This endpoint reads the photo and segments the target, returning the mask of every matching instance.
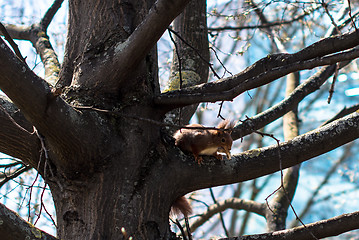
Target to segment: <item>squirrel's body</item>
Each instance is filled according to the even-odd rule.
[[[173,136],[175,139],[175,143],[183,152],[187,152],[192,153],[196,161],[201,164],[203,160],[200,155],[210,155],[214,156],[218,159],[222,159],[222,155],[218,154],[218,152],[225,153],[228,159],[232,158],[231,157],[230,152],[232,145],[233,141],[231,137],[231,133],[234,126],[232,122],[226,120],[219,123],[216,129],[207,129],[203,126],[199,124],[191,124],[186,126],[194,129],[184,128],[179,130],[175,132]],[[172,206],[171,212],[177,215],[181,212],[186,218],[192,211],[192,209],[186,198],[183,196],[176,199]]]
[[[230,152],[233,141],[230,134],[234,124],[229,121],[223,121],[216,127],[220,130],[214,129],[207,129],[203,126],[199,124],[190,124],[185,127],[192,127],[197,129],[187,129],[187,128],[178,130],[174,135],[175,143],[181,150],[185,152],[189,152],[193,154],[198,164],[201,164],[203,160],[200,155],[213,155],[218,159],[222,159],[222,155],[218,154],[218,152],[225,153],[228,159],[232,158],[231,157]]]

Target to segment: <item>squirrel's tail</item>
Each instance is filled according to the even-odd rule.
[[[177,198],[172,205],[171,210],[171,214],[174,215],[180,215],[181,213],[185,216],[183,217],[188,217],[188,215],[192,213],[192,208],[189,203],[187,199],[183,196],[178,198]]]

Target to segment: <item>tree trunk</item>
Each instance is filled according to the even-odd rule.
[[[63,88],[62,97],[80,112],[81,118],[87,127],[88,137],[74,136],[70,139],[48,138],[46,132],[40,131],[44,138],[50,157],[48,165],[50,169],[44,176],[51,188],[56,209],[58,224],[58,237],[62,239],[126,239],[131,236],[135,239],[169,239],[171,235],[168,218],[172,201],[182,193],[171,190],[173,186],[170,182],[162,180],[171,178],[165,167],[166,153],[161,144],[160,127],[155,127],[147,122],[137,122],[141,118],[160,121],[164,118],[164,112],[154,108],[151,99],[159,93],[157,63],[157,51],[155,47],[133,66],[126,68],[126,74],[114,64],[101,69],[108,63],[108,58],[116,59],[116,49],[129,38],[144,19],[154,1],[84,1],[74,0],[69,2],[69,31],[65,57],[57,88]],[[116,110],[114,115],[104,110]],[[65,147],[60,147],[64,141],[68,142]],[[50,115],[52,109],[50,105],[48,111]],[[118,86],[116,81],[123,81]],[[105,111],[95,111],[100,108]],[[110,87],[103,87],[109,83]],[[76,150],[80,154],[73,154]],[[138,57],[132,54],[133,59]],[[67,128],[60,131],[69,131]]]

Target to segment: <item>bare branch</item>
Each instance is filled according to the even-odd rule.
[[[30,36],[32,28],[31,27],[31,26],[21,26],[10,24],[4,24],[5,27],[10,36],[14,39],[23,40],[30,40]]]
[[[196,87],[183,89],[164,93],[154,99],[156,104],[170,108],[174,108],[200,102],[231,101],[240,94],[246,91],[269,83],[290,73],[301,70],[314,68],[320,66],[331,65],[338,62],[350,60],[357,58],[359,55],[359,49],[353,49],[345,52],[323,57],[318,57],[308,60],[300,61],[288,64],[282,64],[284,63],[291,62],[293,55],[289,54],[280,54],[281,57],[277,58],[281,63],[282,66],[273,67],[268,69],[266,64],[261,64],[260,71],[255,67],[249,70],[253,74],[255,70],[256,72],[255,76],[248,78],[246,72],[218,81],[200,85]],[[265,58],[259,61],[265,61]],[[236,87],[232,85],[236,83]]]
[[[265,29],[276,26],[279,26],[291,24],[294,22],[301,20],[306,16],[310,14],[310,12],[306,12],[290,20],[282,20],[278,21],[268,22],[258,25],[238,26],[233,26],[213,27],[209,27],[208,30],[211,31],[215,32],[228,31],[237,31],[249,29]]]
[[[355,104],[355,105],[348,107],[344,107],[343,109],[330,119],[323,123],[321,126],[323,126],[338,119],[343,117],[358,110],[359,108],[359,104]]]
[[[0,188],[5,184],[11,180],[17,177],[23,173],[31,169],[33,167],[22,165],[21,167],[17,169],[9,175],[9,176],[5,174],[4,179],[0,181]]]
[[[349,60],[357,57],[357,50],[352,50],[347,52],[349,55],[345,53],[340,53],[325,57],[323,56],[350,48],[354,47],[359,44],[358,33],[354,32],[349,34],[344,34],[340,36],[327,38],[317,42],[298,52],[293,54],[283,54],[271,55],[258,61],[250,67],[246,69],[242,72],[231,77],[218,81],[200,85],[199,86],[165,93],[162,94],[154,100],[156,104],[173,108],[199,102],[212,102],[226,100],[230,101],[235,97],[247,90],[266,84],[276,79],[292,72],[305,69],[309,69],[320,66],[333,64],[339,61]]]
[[[250,121],[244,121],[237,126],[232,134],[232,138],[236,139],[240,138],[250,133],[254,130],[257,130],[272,122],[282,116],[290,110],[296,107],[300,101],[304,100],[304,97],[315,91],[319,89],[322,84],[334,73],[338,70],[336,69],[338,68],[333,65],[324,68],[318,72],[298,87],[285,99],[279,103],[267,110],[251,118],[250,117]],[[343,20],[339,27],[341,28],[350,22],[350,20]],[[348,64],[349,64],[349,60],[348,62],[342,62],[338,67],[342,68]],[[335,29],[333,25],[332,29],[327,30],[329,35],[334,33]],[[347,8],[343,7],[340,16],[344,16]],[[346,115],[354,111],[347,113],[336,118],[337,119]]]
[[[319,221],[311,224],[307,224],[305,228],[303,226],[285,230],[274,232],[261,234],[257,234],[246,236],[242,236],[230,238],[223,238],[220,240],[252,240],[256,239],[277,240],[285,240],[289,239],[304,240],[312,239],[311,232],[319,239],[327,237],[335,236],[352,230],[359,229],[359,212],[352,212],[354,213],[345,214],[332,218],[325,220]]]
[[[254,201],[236,198],[230,198],[223,201],[217,202],[218,203],[212,205],[202,214],[200,216],[197,220],[192,223],[190,228],[193,233],[198,227],[199,227],[207,221],[213,216],[228,209],[244,210],[258,214],[264,217],[265,213],[266,205]]]
[[[31,224],[25,221],[21,218],[14,212],[10,210],[0,203],[0,217],[1,221],[0,228],[0,234],[3,239],[11,240],[26,239],[31,239],[52,240],[58,239],[49,234],[37,228]]]
[[[60,70],[60,64],[57,56],[52,46],[46,33],[48,26],[56,13],[61,6],[63,0],[55,0],[51,7],[48,10],[43,18],[39,24],[34,24],[31,26],[25,26],[5,25],[7,31],[13,39],[27,40],[31,41],[38,54],[39,54],[45,69],[45,80],[53,86],[56,84]],[[20,55],[16,52],[18,56]]]
[[[40,22],[41,29],[46,32],[46,31],[54,16],[57,12],[58,10],[61,6],[64,0],[55,0],[50,8],[49,8]]]
[[[4,97],[0,97],[0,127],[0,152],[4,153],[13,157],[21,159],[24,163],[29,164],[33,167],[37,167],[37,160],[39,159],[39,155],[40,145],[39,141],[35,135],[31,133],[32,129],[32,125],[29,123],[18,109],[18,108]]]
[[[235,183],[252,179],[272,173],[280,170],[280,163],[278,159],[278,145],[251,150],[233,156],[231,160],[219,161],[209,157],[204,157],[203,165],[197,166],[192,156],[177,153],[170,151],[172,155],[175,154],[180,158],[186,158],[188,161],[174,161],[169,167],[172,179],[177,180],[182,183],[182,193],[186,193],[203,188]],[[283,169],[293,166],[334,149],[358,138],[359,136],[359,113],[354,113],[350,115],[333,122],[325,126],[294,138],[295,139],[280,144],[280,151]],[[178,172],[178,164],[181,164],[181,172]],[[183,179],[193,179],[189,182]]]
[[[2,34],[12,47],[14,51],[20,60],[21,59],[24,63],[25,61],[25,60],[21,54],[21,53],[16,43],[15,43],[10,35],[3,24],[1,22],[0,25],[0,31]]]
[[[35,48],[37,52],[40,56],[42,62],[44,66],[45,72],[45,79],[50,85],[55,86],[58,79],[59,74],[60,70],[60,64],[56,53],[53,48],[47,35],[45,31],[41,31],[37,28],[31,31],[31,33],[30,40]]]
[[[59,75],[60,69],[61,67],[56,53],[53,48],[51,44],[48,36],[46,33],[47,29],[53,18],[56,13],[61,6],[64,0],[55,0],[52,5],[47,11],[42,19],[39,24],[34,27],[32,31],[31,37],[30,39],[38,54],[39,54],[45,69],[45,80],[53,86],[55,86],[57,82]]]

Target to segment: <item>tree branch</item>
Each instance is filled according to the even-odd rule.
[[[213,82],[179,90],[163,93],[154,99],[155,104],[171,109],[199,102],[211,102],[227,100],[230,101],[237,96],[245,91],[261,86],[293,72],[306,69],[311,69],[319,66],[330,65],[342,61],[351,60],[358,57],[359,52],[356,48],[345,52],[334,54],[333,53],[354,47],[359,44],[358,36],[359,32],[354,32],[349,34],[344,34],[340,36],[323,39],[294,54],[278,54],[269,56],[260,60],[242,72],[231,77]],[[325,56],[329,54],[333,55]]]
[[[35,134],[31,134],[33,130],[31,124],[26,120],[22,114],[14,104],[9,101],[4,97],[0,96],[0,152],[4,153],[11,156],[22,160],[24,163],[29,164],[33,167],[37,167],[37,162],[39,158],[41,146],[39,141]]]
[[[359,104],[356,104],[349,107],[346,107],[346,106],[339,112],[334,116],[330,119],[329,119],[320,126],[323,126],[338,119],[343,117],[349,114],[354,112],[355,111],[359,110]]]
[[[278,157],[279,151],[281,156],[283,169],[293,166],[325,153],[356,139],[359,137],[359,113],[354,113],[331,123],[325,126],[294,138],[294,139],[280,144],[279,150],[277,144],[269,147],[261,148],[248,151],[233,156],[231,160],[220,161],[210,157],[204,156],[204,160],[202,165],[198,166],[192,156],[184,155],[177,147],[169,148],[169,156],[173,155],[182,160],[173,161],[169,164],[168,169],[174,182],[178,182],[181,187],[178,191],[182,194],[205,188],[241,182],[273,173],[280,170],[280,165]],[[191,181],[186,181],[186,179],[191,179]],[[177,164],[181,164],[180,168]]]
[[[32,29],[31,26],[21,26],[10,24],[4,24],[4,26],[9,34],[13,39],[24,40],[30,40],[30,34]]]
[[[48,10],[39,24],[33,24],[32,26],[24,27],[26,26],[5,25],[6,29],[9,33],[12,38],[17,39],[23,40],[27,40],[31,41],[38,54],[39,54],[45,70],[45,80],[53,86],[56,84],[60,70],[60,64],[57,55],[54,50],[52,46],[46,33],[48,27],[54,16],[58,10],[61,6],[63,0],[55,0],[51,7]]]
[[[267,110],[251,118],[247,121],[244,121],[238,125],[234,130],[232,134],[233,139],[237,139],[242,137],[250,133],[263,127],[277,119],[282,116],[290,110],[296,107],[299,103],[306,96],[315,91],[319,89],[322,84],[336,71],[336,65],[332,65],[326,67],[322,69],[314,75],[304,82],[298,87],[285,99],[279,103]],[[345,26],[351,21],[347,19],[342,21],[340,25],[340,29]],[[349,61],[345,62],[342,62],[339,66],[341,69],[351,62]],[[330,28],[332,29],[328,29],[327,35],[331,35],[334,34],[334,27]],[[340,16],[344,17],[346,13],[346,8],[344,7],[342,8]],[[335,120],[348,114],[354,112],[353,111],[339,116],[332,120]]]
[[[31,30],[30,40],[35,48],[37,52],[40,56],[42,62],[44,66],[45,72],[45,79],[50,85],[55,86],[58,79],[59,74],[60,70],[61,67],[56,53],[51,44],[48,36],[45,31],[40,31],[39,29],[41,28],[37,28],[32,31]]]
[[[192,223],[190,228],[193,233],[198,227],[199,227],[206,222],[213,216],[218,213],[222,212],[228,209],[245,210],[249,212],[257,213],[258,214],[264,217],[265,217],[265,213],[266,205],[264,204],[249,200],[242,199],[236,198],[230,198],[212,205],[202,214],[200,216],[197,220]]]
[[[46,32],[47,29],[53,18],[57,12],[58,10],[61,6],[64,0],[55,0],[50,8],[49,8],[40,22],[41,29]]]
[[[83,143],[84,141],[92,142],[103,134],[98,126],[94,124],[91,120],[95,116],[88,114],[83,114],[75,110],[70,106],[60,97],[52,93],[49,85],[35,74],[22,62],[18,59],[4,42],[0,38],[0,87],[21,111],[29,122],[46,138],[47,143],[52,150],[61,149],[63,153],[71,153],[70,149],[75,148],[74,152],[78,152],[78,162],[68,162],[69,156],[58,156],[54,159],[58,167],[69,165],[65,168],[72,174],[76,167],[82,168],[89,165],[80,160],[87,162],[83,157],[84,153],[95,156],[99,153],[94,149],[82,149],[83,153],[78,148],[90,148]],[[7,154],[14,156],[16,153],[7,152]],[[71,141],[64,141],[64,139],[71,139]],[[88,131],[89,127],[93,130]]]
[[[0,234],[3,239],[11,240],[26,239],[31,239],[52,240],[58,239],[49,234],[37,228],[31,224],[25,221],[21,218],[14,212],[10,210],[0,203],[0,218],[1,222],[0,227]]]
[[[33,168],[32,167],[24,165],[20,165],[22,166],[20,167],[14,171],[12,173],[8,174],[4,172],[1,177],[3,179],[0,182],[0,188],[11,180],[19,176],[23,173],[28,171]]]
[[[281,26],[291,24],[294,22],[301,20],[311,13],[310,12],[306,12],[289,20],[282,20],[270,22],[263,23],[259,25],[237,26],[233,26],[213,27],[209,27],[208,30],[212,32],[232,31],[237,31],[249,29],[265,29],[276,26]]]
[[[359,212],[352,212],[354,213],[345,214],[338,216],[329,219],[316,222],[311,224],[307,224],[306,227],[302,226],[290,229],[275,232],[245,236],[229,238],[223,238],[220,240],[252,240],[256,239],[277,240],[285,240],[289,239],[304,240],[312,239],[311,233],[318,238],[322,238],[334,236],[347,232],[352,230],[359,229]]]
[[[17,45],[13,40],[3,24],[1,22],[0,25],[0,31],[5,38],[9,43],[13,49],[15,53],[18,57],[20,59],[24,62],[25,62],[25,60],[21,54],[21,53]]]
[[[297,187],[299,177],[300,165],[299,164],[286,169],[287,170],[280,169],[281,173],[281,182],[280,187],[275,193],[273,197],[269,202],[270,209],[267,209],[266,213],[267,225],[267,230],[270,231],[282,230],[286,228],[286,221],[288,209],[290,206],[296,217],[298,215],[291,204]],[[285,141],[291,140],[299,135],[297,111],[296,107],[283,116],[283,129],[284,137]],[[287,75],[286,83],[286,96],[290,95],[299,84],[299,72]],[[279,158],[279,161],[282,161],[282,158]],[[266,200],[267,202],[268,196]]]
[[[168,93],[164,93],[155,99],[155,104],[172,108],[200,102],[232,101],[237,96],[244,92],[267,84],[290,73],[301,70],[314,68],[320,66],[331,65],[338,62],[352,60],[359,57],[359,49],[355,49],[350,51],[326,57],[318,58],[301,62],[297,62],[289,65],[271,69],[268,71],[260,73],[255,77],[246,80],[235,87],[230,89],[216,92],[211,91],[207,91],[206,84],[190,89],[173,91]],[[214,86],[215,83],[210,85]]]

